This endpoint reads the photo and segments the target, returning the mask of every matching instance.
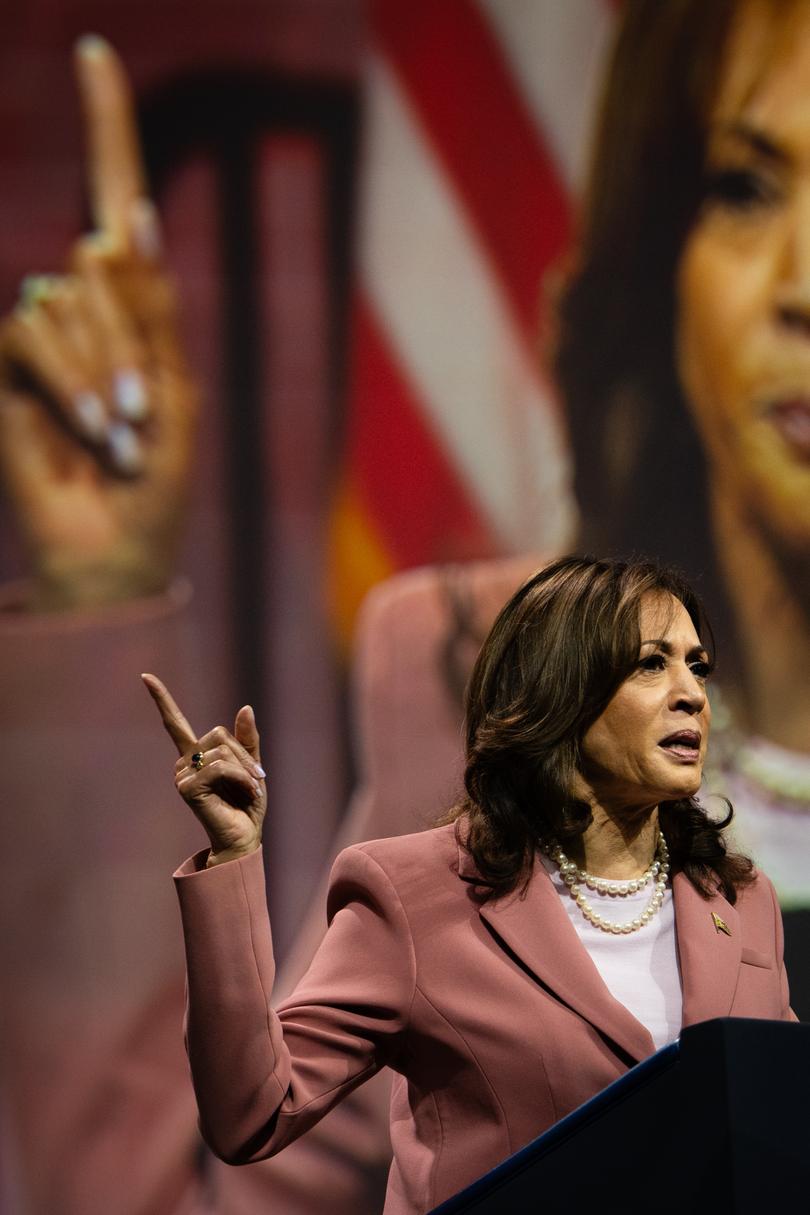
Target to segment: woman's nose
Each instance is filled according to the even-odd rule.
[[[672,698],[674,702],[674,707],[684,709],[695,714],[700,713],[705,706],[707,698],[706,690],[702,681],[698,679],[689,667],[685,667],[678,671],[672,690]]]
[[[810,338],[810,280],[805,284],[798,285],[789,291],[781,292],[777,304],[776,312],[778,323],[782,329],[795,334],[799,337]]]

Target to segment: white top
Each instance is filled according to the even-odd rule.
[[[542,862],[550,876],[577,933],[609,990],[649,1031],[657,1049],[675,1040],[680,1033],[682,1017],[682,991],[677,949],[674,910],[671,887],[667,885],[662,906],[657,914],[642,928],[629,934],[612,934],[597,928],[585,918],[560,876],[558,865],[542,854]],[[654,887],[651,881],[639,892],[621,897],[586,888],[586,897],[596,913],[608,920],[623,923],[638,917],[649,903]],[[621,883],[617,881],[608,884],[618,887]]]

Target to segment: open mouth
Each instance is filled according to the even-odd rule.
[[[700,746],[701,736],[697,731],[683,730],[674,733],[659,741],[658,746],[673,758],[683,762],[694,763],[700,759]]]
[[[768,417],[782,437],[800,458],[810,461],[810,398],[797,396],[780,400],[771,405],[768,411]]]

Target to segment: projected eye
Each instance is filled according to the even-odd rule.
[[[709,175],[706,186],[706,197],[708,201],[736,211],[748,212],[774,205],[782,201],[782,190],[773,179],[754,169],[733,168],[715,170]]]

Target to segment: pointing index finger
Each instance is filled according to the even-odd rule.
[[[76,48],[76,69],[86,125],[89,190],[95,225],[115,241],[128,245],[130,234],[130,218],[134,201],[145,196],[145,178],[131,88],[121,61],[111,46],[97,35],[88,35],[78,41]]]
[[[142,679],[159,710],[164,726],[172,739],[180,756],[196,743],[197,736],[162,681],[152,674],[142,674]]]

